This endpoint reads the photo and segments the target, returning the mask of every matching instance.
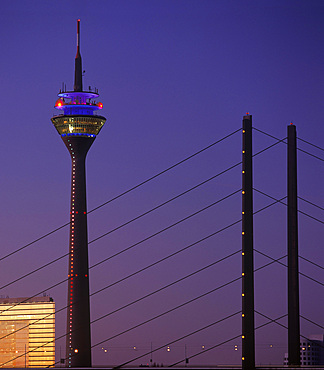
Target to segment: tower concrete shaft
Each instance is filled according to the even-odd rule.
[[[93,137],[80,137],[66,136],[63,140],[70,153],[72,161],[71,186],[70,227],[69,256],[68,293],[68,309],[67,332],[66,348],[67,366],[76,367],[84,366],[91,367],[91,344],[90,321],[89,282],[88,251],[87,218],[86,185],[86,179],[85,162],[87,153],[95,138]]]

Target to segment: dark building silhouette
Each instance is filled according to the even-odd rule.
[[[51,120],[60,135],[70,154],[72,161],[71,193],[70,232],[69,253],[68,298],[66,356],[66,367],[91,367],[91,348],[90,325],[88,254],[86,185],[85,160],[88,151],[105,122],[107,118],[93,113],[97,110],[102,109],[102,103],[97,103],[94,99],[99,97],[98,90],[83,91],[82,76],[82,63],[80,51],[80,20],[77,20],[77,53],[75,59],[75,68],[74,91],[67,91],[64,87],[58,94],[58,99],[55,104],[55,108],[61,110],[63,114],[54,116]]]

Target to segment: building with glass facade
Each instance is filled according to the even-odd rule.
[[[319,335],[312,335],[307,338],[301,338],[300,345],[300,363],[302,366],[307,365],[314,365],[312,366],[324,365],[324,335],[323,334]],[[288,353],[285,353],[284,365],[288,365]]]
[[[0,298],[0,367],[6,368],[15,367],[21,368],[26,367],[44,367],[53,366],[55,362],[55,304],[52,298],[48,297],[35,297],[33,298]]]

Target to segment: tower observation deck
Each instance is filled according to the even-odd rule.
[[[103,108],[103,104],[94,100],[99,97],[98,90],[83,91],[82,76],[82,63],[80,51],[80,20],[77,20],[77,51],[75,59],[75,75],[73,91],[60,91],[55,105],[56,109],[61,110],[62,114],[53,116],[51,120],[67,148],[70,154],[72,162],[71,189],[70,228],[69,251],[68,294],[67,329],[65,363],[67,367],[91,367],[91,344],[90,321],[89,282],[88,251],[87,218],[86,183],[85,159],[88,151],[105,122],[107,118],[93,113]]]

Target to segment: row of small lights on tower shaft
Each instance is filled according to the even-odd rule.
[[[73,270],[74,248],[74,220],[75,214],[74,216],[75,190],[75,159],[74,150],[71,143],[69,144],[72,156],[72,195],[71,204],[72,202],[71,209],[71,252],[70,250],[71,255],[70,262],[71,260],[70,269],[70,305],[69,328],[69,345],[70,349],[69,356],[69,364],[71,364],[71,356],[72,346],[71,337],[73,316],[72,315],[73,293],[73,276],[74,270]],[[75,350],[77,354],[78,349],[75,349]]]
[[[75,160],[75,156],[74,149],[72,145],[68,139],[69,145],[69,149],[71,153],[72,159],[72,185],[71,208],[71,238],[70,261],[70,272],[69,279],[70,277],[69,292],[69,350],[69,366],[71,366],[71,362],[72,352],[76,354],[79,350],[75,347],[73,350],[72,345],[73,317],[72,313],[73,309],[73,292],[74,276],[79,276],[76,274],[74,274],[74,260],[75,246],[74,241],[75,237],[74,233],[75,223],[75,216],[80,212],[75,209],[75,200],[76,182],[75,173],[76,175]],[[86,214],[85,210],[83,213]]]
[[[69,345],[70,349],[69,356],[69,364],[71,364],[71,356],[73,351],[71,338],[73,319],[72,311],[73,299],[73,283],[74,275],[74,268],[73,264],[74,258],[74,238],[75,214],[78,214],[78,211],[75,210],[75,191],[76,187],[75,170],[75,155],[74,150],[71,143],[69,143],[69,148],[71,152],[72,156],[72,183],[71,216],[71,249],[70,254],[71,252],[70,259],[70,286],[69,305],[70,303],[69,312],[70,310],[69,317]],[[74,353],[78,353],[78,348],[74,348]],[[86,214],[86,212],[83,213]]]

